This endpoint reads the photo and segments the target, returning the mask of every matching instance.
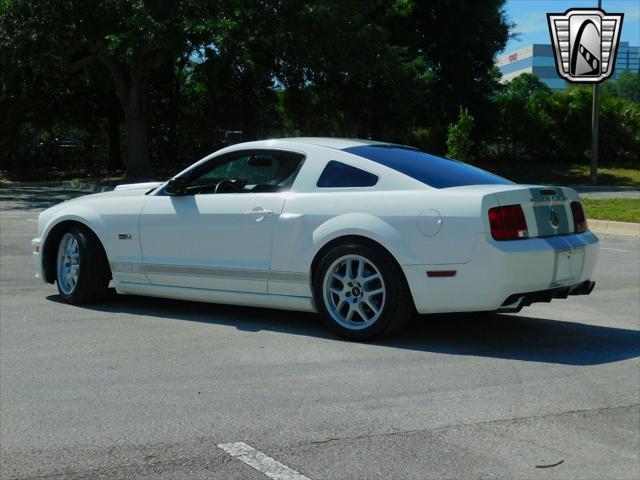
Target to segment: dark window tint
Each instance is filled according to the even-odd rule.
[[[226,180],[234,183],[237,188],[233,189],[233,193],[248,192],[275,192],[288,191],[293,183],[303,160],[303,156],[294,153],[275,151],[255,151],[241,153],[236,155],[230,154],[213,161],[189,182],[187,191],[191,193],[213,193],[212,189],[221,182]]]
[[[411,148],[392,145],[369,145],[346,148],[344,151],[360,156],[384,165],[400,172],[435,188],[443,188],[470,185],[501,184],[511,184],[512,182],[475,167],[461,162],[432,155]]]
[[[378,180],[378,176],[362,170],[358,168],[335,161],[330,161],[326,166],[317,182],[317,186],[322,188],[341,187],[370,187],[375,185]]]

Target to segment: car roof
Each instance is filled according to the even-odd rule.
[[[339,149],[344,149],[358,146],[373,145],[388,145],[388,142],[384,142],[362,139],[337,138],[327,137],[292,137],[290,138],[286,138],[274,139],[277,140],[295,143],[299,143],[325,147]]]
[[[354,147],[372,145],[393,145],[391,143],[362,139],[334,138],[330,137],[288,137],[284,138],[277,138],[261,140],[249,142],[238,143],[228,147],[232,150],[247,148],[265,148],[295,144],[302,145],[310,145],[342,150]]]

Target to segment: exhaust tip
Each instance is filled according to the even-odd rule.
[[[589,295],[593,290],[595,286],[595,282],[593,281],[587,280],[583,282],[570,294],[577,295]]]
[[[589,281],[585,282],[587,283],[585,294],[586,295],[590,294],[593,290],[595,286],[595,281]]]

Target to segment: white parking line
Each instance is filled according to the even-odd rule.
[[[631,250],[620,249],[605,247],[600,247],[601,250],[605,250],[621,252],[631,252]]]
[[[275,480],[310,480],[309,478],[292,469],[248,445],[242,442],[236,442],[234,443],[218,444],[217,446],[231,455],[267,476]]]

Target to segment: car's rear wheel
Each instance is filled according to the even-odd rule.
[[[314,273],[314,293],[316,304],[325,324],[338,334],[347,338],[357,340],[364,340],[396,330],[404,325],[414,312],[413,302],[402,271],[394,259],[380,249],[364,244],[351,243],[334,247],[323,256]]]
[[[103,248],[95,236],[84,228],[72,226],[61,236],[58,246],[56,261],[56,283],[61,298],[69,304],[95,303],[103,299],[106,295],[110,278],[108,263]]]

